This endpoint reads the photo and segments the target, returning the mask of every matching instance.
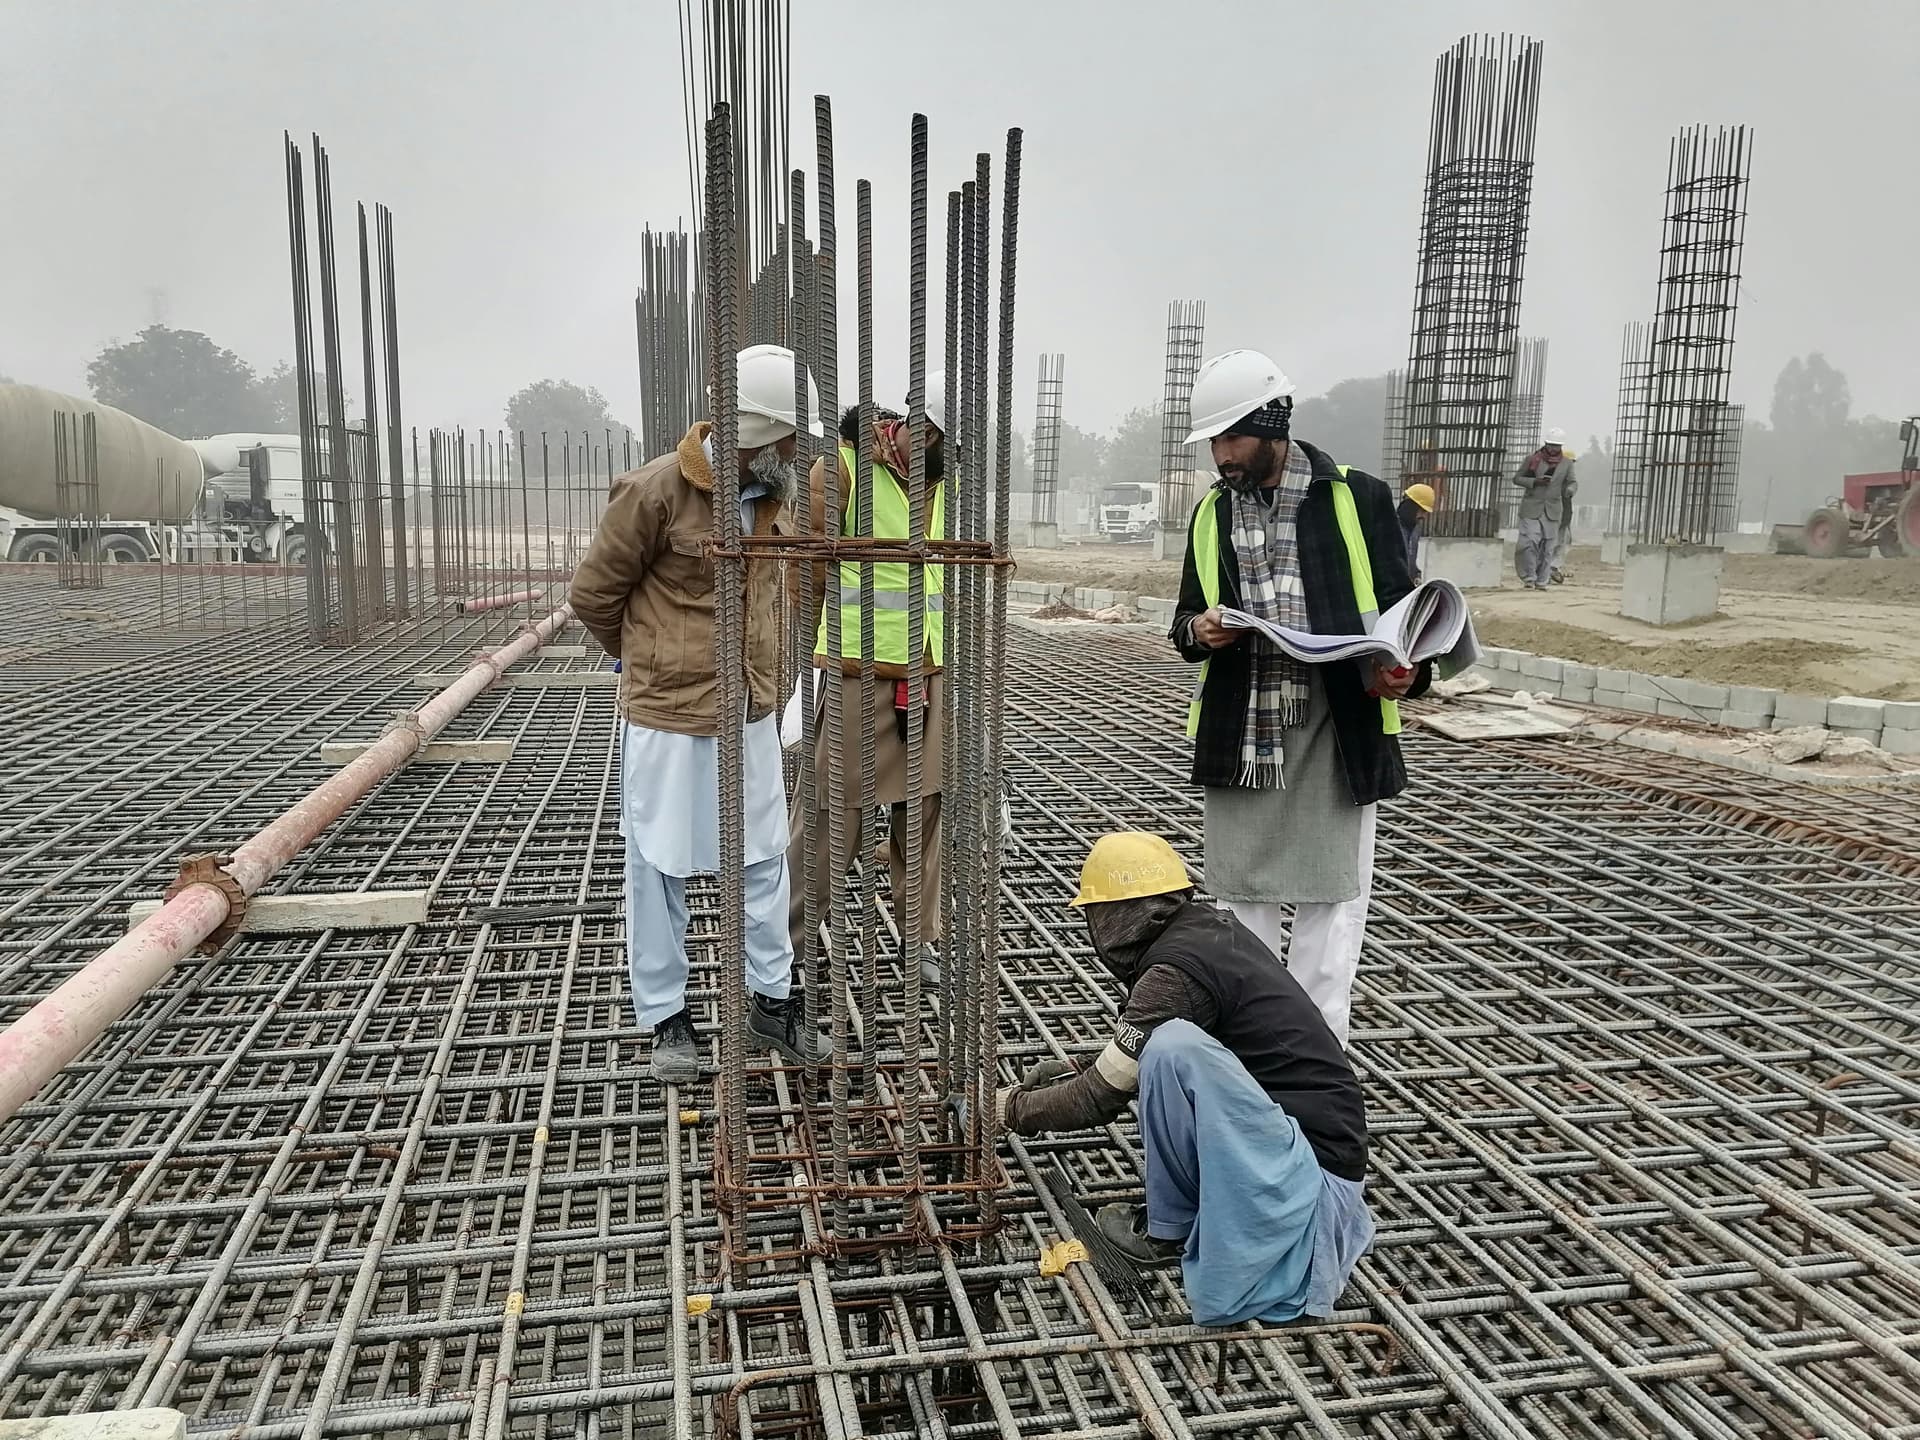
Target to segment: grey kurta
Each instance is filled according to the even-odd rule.
[[[1307,666],[1310,683],[1306,722],[1284,733],[1284,789],[1208,788],[1204,791],[1205,876],[1208,891],[1219,901],[1256,903],[1336,903],[1353,899],[1360,893],[1359,858],[1362,809],[1355,805],[1338,749],[1333,720],[1318,667]]]

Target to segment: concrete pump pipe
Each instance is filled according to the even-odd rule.
[[[0,384],[0,503],[38,519],[57,519],[54,415],[95,415],[101,517],[175,523],[188,519],[199,498],[208,471],[194,447],[114,407],[34,386]]]
[[[0,1121],[4,1121],[127,1011],[181,959],[222,928],[288,862],[353,805],[409,762],[418,749],[514,663],[536,652],[573,617],[565,605],[505,647],[478,660],[453,683],[272,822],[245,841],[225,861],[189,861],[163,907],[57,987],[0,1034]]]

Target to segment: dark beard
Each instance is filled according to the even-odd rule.
[[[926,481],[930,484],[940,482],[944,477],[944,442],[938,442],[926,448],[923,460]]]
[[[1279,471],[1279,452],[1278,441],[1263,440],[1253,459],[1240,474],[1222,477],[1229,489],[1241,494],[1248,494],[1276,483]]]

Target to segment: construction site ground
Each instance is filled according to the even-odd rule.
[[[562,678],[494,687],[461,713],[444,738],[512,742],[507,760],[409,765],[359,804],[273,881],[274,893],[426,890],[425,920],[381,929],[247,934],[178,966],[0,1130],[0,1415],[28,1418],[150,1405],[182,1409],[193,1437],[665,1437],[1265,1437],[1900,1440],[1920,1416],[1920,1019],[1920,807],[1897,791],[1826,792],[1580,737],[1456,744],[1416,727],[1406,739],[1411,789],[1385,807],[1350,1050],[1369,1104],[1377,1243],[1326,1323],[1196,1330],[1174,1271],[1114,1284],[1075,1255],[1042,1177],[1057,1168],[1087,1206],[1142,1195],[1133,1123],[1008,1144],[1003,1228],[982,1246],[937,1243],[979,1207],[935,1196],[927,1244],[832,1257],[720,1232],[713,1187],[710,1073],[675,1095],[648,1080],[626,988],[613,691],[578,676],[606,663],[574,627],[519,671]],[[228,849],[327,777],[321,742],[367,739],[522,616],[442,617],[327,650],[264,610],[231,628],[167,629],[142,599],[151,582],[114,574],[87,606],[48,606],[42,576],[0,573],[0,606],[50,630],[0,666],[0,1019],[12,1020],[125,931],[129,904],[159,896],[185,856]],[[1111,1033],[1118,998],[1067,901],[1091,839],[1118,827],[1166,834],[1204,880],[1201,812],[1181,728],[1190,673],[1148,628],[1013,624],[1008,632],[1007,783],[1014,826],[1001,869],[999,1070],[1008,1083],[1040,1057],[1093,1054]],[[694,1011],[710,1046],[717,998],[716,886],[690,885]],[[883,1005],[904,993],[890,949],[876,959]]]
[[[1470,600],[1482,642],[1575,661],[1718,683],[1747,685],[1811,694],[1920,700],[1920,559],[1859,558],[1830,561],[1788,556],[1726,555],[1719,616],[1683,627],[1661,629],[1619,615],[1621,569],[1601,564],[1597,547],[1573,550],[1569,581],[1546,592],[1527,591],[1511,573],[1498,591],[1474,591]],[[1179,562],[1154,560],[1148,545],[1086,545],[1018,552],[1020,578],[1169,597],[1178,593]]]

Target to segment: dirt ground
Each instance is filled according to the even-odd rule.
[[[1599,564],[1598,549],[1575,549],[1568,583],[1546,592],[1529,592],[1510,577],[1501,590],[1472,594],[1475,623],[1483,642],[1579,661],[1722,683],[1746,684],[1813,694],[1852,694],[1892,699],[1920,699],[1920,560],[1852,559],[1826,562],[1798,556],[1726,556],[1719,617],[1685,627],[1662,630],[1618,615],[1620,569]],[[1018,553],[1019,578],[1170,597],[1178,591],[1179,562],[1154,560],[1148,546],[1087,545]]]

